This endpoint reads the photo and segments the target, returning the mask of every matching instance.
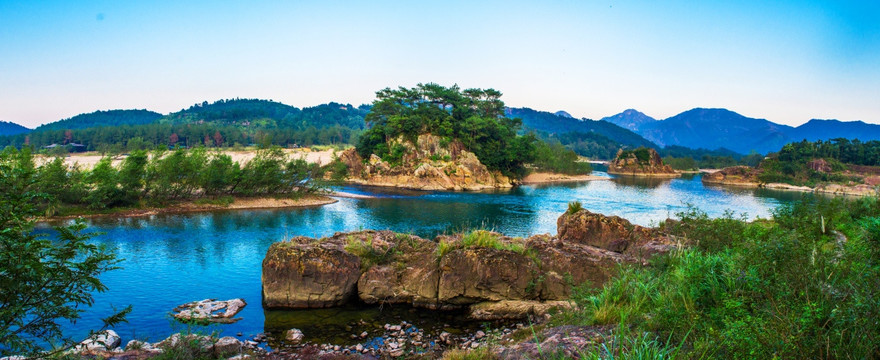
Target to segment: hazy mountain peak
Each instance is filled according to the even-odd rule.
[[[657,121],[657,120],[635,109],[627,109],[622,112],[615,115],[603,118],[602,121],[606,121],[627,129],[636,132],[644,126]]]
[[[554,114],[561,117],[570,118],[574,118],[571,114],[565,111],[561,110],[554,113]]]

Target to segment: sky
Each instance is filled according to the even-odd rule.
[[[333,101],[357,105],[371,102],[378,89],[431,82],[500,90],[507,105],[549,111],[566,110],[574,116],[599,119],[632,107],[660,120],[695,107],[724,107],[748,116],[795,126],[815,118],[880,122],[880,1],[497,1],[240,1],[0,1],[0,119],[32,127],[100,109],[147,109],[163,113],[178,111],[195,103],[236,97],[270,99],[299,107],[312,106]]]

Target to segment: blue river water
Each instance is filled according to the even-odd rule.
[[[692,205],[716,217],[728,210],[751,217],[768,217],[776,206],[799,199],[799,194],[761,190],[705,187],[697,176],[668,180],[613,178],[602,172],[594,172],[610,179],[548,186],[523,186],[507,191],[473,193],[397,191],[360,187],[343,187],[342,191],[376,196],[368,199],[341,198],[336,203],[319,207],[286,209],[225,211],[161,215],[135,218],[96,218],[88,221],[89,229],[97,234],[92,241],[105,245],[123,259],[119,269],[104,274],[101,279],[109,290],[95,295],[95,304],[76,324],[64,324],[69,336],[80,337],[101,324],[99,320],[113,309],[133,305],[128,323],[114,328],[125,340],[136,339],[158,341],[186,327],[170,319],[169,312],[176,306],[194,300],[244,298],[248,304],[238,316],[244,319],[233,324],[215,325],[207,329],[225,336],[239,333],[249,336],[291,324],[304,327],[327,318],[346,317],[344,313],[264,311],[261,305],[261,262],[270,244],[298,235],[317,237],[330,235],[335,232],[368,229],[388,229],[427,237],[479,227],[517,236],[556,232],[556,220],[571,201],[579,201],[590,211],[623,217],[639,225],[655,225]],[[37,231],[51,233],[50,224],[40,224]],[[273,324],[268,319],[284,319],[281,324]]]

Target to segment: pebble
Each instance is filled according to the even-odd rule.
[[[363,352],[365,350],[363,345],[361,344],[357,344],[355,348],[356,351],[359,352]]]
[[[368,332],[365,331],[361,333],[360,336],[361,338],[365,338],[369,335]]]
[[[486,336],[486,333],[482,331],[477,331],[475,335],[476,340],[477,339],[481,339]]]

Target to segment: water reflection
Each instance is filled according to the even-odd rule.
[[[251,335],[270,329],[292,327],[305,328],[316,319],[296,320],[288,313],[264,312],[261,306],[261,262],[271,243],[298,235],[317,237],[330,235],[335,232],[365,229],[387,229],[431,237],[441,233],[476,227],[486,227],[514,236],[525,236],[541,233],[556,233],[556,220],[571,201],[580,201],[590,211],[621,216],[641,225],[655,224],[692,204],[707,212],[711,216],[718,216],[728,209],[754,217],[767,217],[776,205],[794,200],[801,195],[776,191],[703,187],[699,175],[691,178],[654,180],[642,179],[619,179],[537,186],[523,186],[512,190],[472,193],[448,192],[419,192],[348,186],[342,191],[376,195],[373,199],[341,199],[337,203],[315,208],[232,211],[159,215],[135,218],[102,218],[89,220],[90,228],[103,233],[92,240],[116,250],[123,262],[120,269],[101,276],[110,291],[96,295],[96,304],[75,324],[66,324],[71,336],[85,336],[87,329],[100,327],[100,317],[110,313],[112,306],[135,305],[129,321],[116,329],[127,341],[132,334],[153,339],[165,338],[172,330],[174,322],[167,317],[170,310],[182,303],[209,298],[244,298],[249,305],[239,314],[244,320],[220,327],[221,335],[240,333]],[[39,232],[54,232],[45,224],[40,224]]]

